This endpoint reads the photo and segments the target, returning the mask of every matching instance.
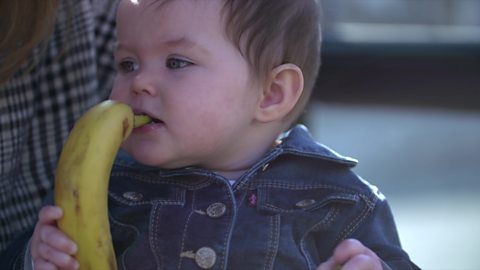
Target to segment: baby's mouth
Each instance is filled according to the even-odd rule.
[[[135,109],[137,110],[134,110],[134,123],[135,128],[138,127],[145,126],[143,125],[160,124],[164,124],[164,121],[160,119],[155,117],[149,113],[145,111],[139,109]]]
[[[164,122],[162,120],[154,118],[151,118],[151,122],[149,123],[158,124],[164,124]]]
[[[137,128],[145,125],[152,124],[163,124],[163,121],[157,118],[155,118],[147,114],[143,113],[135,113],[134,116],[134,128]]]

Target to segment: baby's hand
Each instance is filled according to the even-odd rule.
[[[39,213],[39,220],[35,227],[31,242],[31,254],[35,270],[53,269],[72,270],[79,268],[79,263],[71,256],[77,252],[77,245],[71,240],[61,231],[57,228],[56,221],[62,216],[63,212],[59,207],[53,206],[46,206],[41,209]]]
[[[334,253],[328,260],[320,265],[316,270],[339,270],[337,269],[346,270],[382,270],[382,265],[380,260],[378,256],[371,250],[366,247],[359,241],[355,239],[348,239],[343,241],[335,248]]]

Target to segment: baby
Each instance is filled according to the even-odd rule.
[[[313,0],[122,0],[118,8],[117,22],[118,42],[115,53],[118,72],[110,98],[129,104],[137,114],[145,114],[154,119],[150,124],[136,129],[126,141],[113,169],[110,182],[109,205],[111,230],[119,269],[307,269],[328,270],[339,269],[418,269],[401,248],[393,218],[387,203],[380,192],[349,170],[356,164],[355,160],[341,156],[313,140],[305,126],[294,124],[307,103],[319,70],[320,40],[318,4]],[[77,251],[77,245],[54,226],[63,213],[58,207],[46,206],[40,212],[26,258],[33,261],[35,269],[77,269],[79,265],[73,256]]]

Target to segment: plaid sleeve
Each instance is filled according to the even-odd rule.
[[[115,23],[117,4],[118,6],[118,0],[98,0],[94,2],[94,10],[96,11],[95,22],[95,34],[97,58],[97,72],[99,88],[103,90],[105,97],[107,97],[113,84],[114,77],[112,75],[115,71],[115,67],[114,58],[112,53],[116,39]]]
[[[53,188],[54,171],[58,157],[67,134],[77,118],[88,108],[108,96],[113,80],[113,59],[111,51],[115,36],[114,23],[117,0],[73,0],[60,2],[55,29],[49,40],[45,51],[35,50],[32,56],[33,68],[26,66],[22,68],[8,81],[0,86],[0,252],[5,249],[11,240],[21,232],[33,225],[39,209],[47,194]]]

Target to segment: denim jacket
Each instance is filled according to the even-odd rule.
[[[291,270],[304,269],[314,269],[331,256],[337,244],[347,238],[355,238],[371,249],[381,258],[385,269],[418,269],[401,248],[392,214],[385,198],[378,190],[351,171],[357,160],[342,156],[314,141],[304,126],[297,126],[288,133],[279,144],[253,166],[232,185],[227,179],[211,171],[192,167],[175,170],[164,170],[138,164],[124,153],[120,154],[113,169],[110,182],[109,201],[111,231],[119,269],[137,270],[158,269],[259,269]]]
[[[140,165],[127,157],[120,158],[116,163],[112,174],[110,190],[110,208],[112,235],[120,269],[276,269],[315,269],[322,262],[328,259],[339,242],[347,238],[356,238],[375,252],[392,269],[417,269],[400,246],[395,224],[387,202],[377,189],[353,173],[350,169],[357,163],[353,159],[341,156],[314,141],[304,126],[297,126],[286,135],[278,146],[273,149],[232,185],[223,177],[213,172],[198,168],[187,168],[167,171]]]

